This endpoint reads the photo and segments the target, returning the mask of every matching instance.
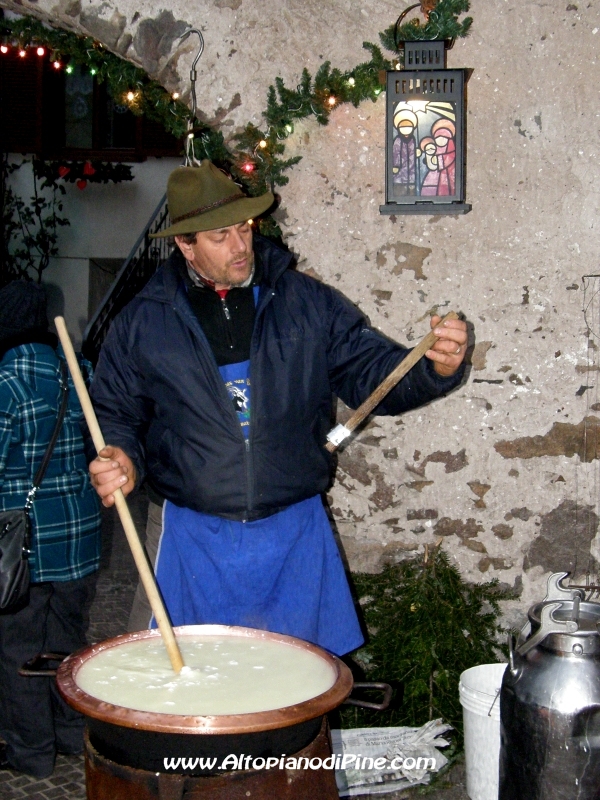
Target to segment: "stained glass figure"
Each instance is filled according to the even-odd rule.
[[[424,48],[418,57],[404,60],[420,68],[412,70],[391,71],[387,73],[386,199],[386,204],[380,207],[381,213],[391,214],[402,213],[466,213],[472,207],[465,203],[464,104],[465,70],[452,70],[440,69],[440,42],[427,43],[406,43]],[[429,45],[435,45],[431,59],[427,58]]]

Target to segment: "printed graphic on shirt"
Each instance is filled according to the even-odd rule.
[[[251,386],[249,372],[250,361],[245,361],[218,367],[238,417],[245,439],[249,437]]]
[[[243,429],[249,428],[250,422],[250,379],[237,379],[225,383],[226,388],[231,397],[241,425]],[[247,430],[244,430],[245,435],[247,436]]]

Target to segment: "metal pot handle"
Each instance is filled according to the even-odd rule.
[[[41,653],[28,661],[19,668],[18,674],[24,677],[56,677],[58,667],[53,667],[49,666],[49,662],[57,662],[61,663],[68,655],[67,653]]]
[[[383,699],[381,703],[376,703],[355,699],[351,697],[347,698],[344,702],[345,704],[382,711],[387,709],[391,701],[393,691],[391,686],[387,683],[371,682],[355,682],[352,689],[379,689],[383,691]]]
[[[565,587],[561,583],[572,573],[565,571],[550,575],[547,582],[547,592],[543,602],[559,600],[575,600],[576,596],[581,600],[585,600],[585,593],[581,588]]]
[[[577,632],[579,628],[578,622],[574,620],[559,621],[554,618],[553,613],[563,605],[562,601],[558,601],[549,603],[542,608],[540,615],[541,624],[536,633],[519,646],[516,651],[522,657],[532,649],[539,644],[550,634],[571,634]],[[578,609],[578,598],[575,601]]]

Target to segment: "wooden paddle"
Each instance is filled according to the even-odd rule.
[[[122,490],[118,488],[114,493],[115,505],[129,544],[137,569],[166,648],[174,671],[178,674],[184,665],[183,659],[156,583],[154,575],[149,565]],[[63,317],[56,317],[54,320],[58,334],[94,445],[98,453],[105,447],[105,442],[84,381],[79,366]]]
[[[435,343],[440,338],[430,331],[421,341],[382,382],[348,420],[345,425],[339,424],[332,429],[327,436],[328,441],[325,447],[330,452],[334,452],[341,442],[345,440],[360,423],[365,419],[390,391],[412,368]],[[451,311],[437,325],[441,326],[447,320],[460,318],[455,312]]]

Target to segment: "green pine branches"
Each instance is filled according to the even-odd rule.
[[[426,561],[423,556],[386,567],[380,575],[361,574],[353,576],[370,636],[368,644],[353,656],[364,667],[368,680],[392,682],[398,687],[393,709],[385,714],[352,710],[343,712],[344,723],[350,726],[373,725],[400,725],[419,726],[431,719],[441,717],[460,731],[462,727],[462,711],[459,700],[458,685],[461,672],[473,666],[500,661],[505,648],[501,642],[502,629],[499,624],[499,602],[512,596],[510,592],[500,588],[497,581],[480,584],[467,584],[442,550],[436,548]]]
[[[91,72],[99,82],[107,82],[110,93],[117,103],[129,106],[133,113],[146,115],[149,119],[161,123],[165,129],[180,139],[184,136],[191,113],[185,104],[176,100],[156,81],[151,80],[143,70],[107,50],[91,37],[80,36],[72,32],[48,27],[39,20],[28,16],[14,19],[0,18],[0,35],[16,41],[21,47],[34,46],[44,46],[50,50],[55,60],[83,66]],[[123,98],[129,92],[135,92],[136,98],[135,103],[127,103]]]
[[[364,41],[363,46],[370,54],[370,59],[345,72],[331,66],[329,61],[323,62],[313,77],[305,68],[296,89],[288,88],[280,77],[276,77],[267,94],[267,106],[264,112],[265,131],[250,123],[227,143],[219,131],[194,119],[194,151],[197,158],[208,158],[227,170],[255,196],[284,185],[289,181],[284,173],[299,161],[300,157],[284,158],[285,140],[294,132],[294,122],[313,116],[321,125],[326,125],[333,110],[340,104],[349,102],[356,106],[368,98],[374,102],[383,90],[379,74],[394,68],[376,44]],[[82,37],[68,31],[52,29],[31,16],[17,19],[0,19],[0,35],[12,38],[22,46],[43,45],[50,49],[54,57],[82,65],[91,71],[99,81],[106,81],[111,95],[119,103],[128,105],[134,113],[146,115],[181,140],[187,134],[192,112],[180,101],[175,99],[157,82],[152,80],[140,69],[110,52],[90,37]],[[440,0],[426,21],[413,20],[398,28],[394,24],[379,35],[383,47],[402,58],[400,43],[404,41],[450,39],[466,36],[472,23],[470,16],[459,22],[459,16],[469,10],[469,0]],[[261,231],[268,234],[282,235],[274,221],[261,221]],[[124,100],[129,92],[135,96],[133,103]]]
[[[467,36],[473,21],[471,17],[466,17],[461,21],[457,18],[470,9],[470,0],[439,0],[435,8],[424,23],[416,18],[397,28],[394,24],[380,34],[381,43],[386,49],[403,55],[402,50],[402,44],[406,41],[419,41],[450,40]]]

